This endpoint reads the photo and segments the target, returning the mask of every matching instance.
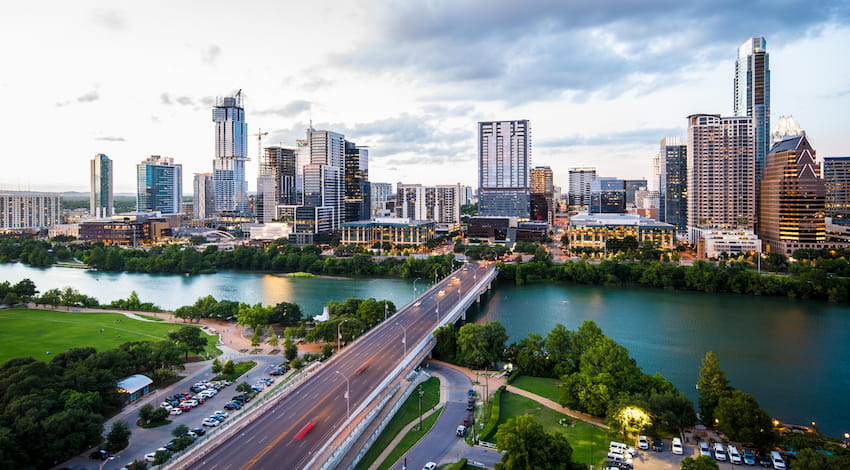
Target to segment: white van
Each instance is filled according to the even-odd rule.
[[[783,459],[778,451],[771,451],[770,456],[771,461],[775,470],[786,470],[786,465]]]
[[[628,447],[626,444],[618,442],[612,441],[611,441],[609,445],[609,451],[611,452],[623,454],[627,451]]]

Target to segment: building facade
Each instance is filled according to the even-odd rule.
[[[735,229],[754,230],[756,219],[756,183],[752,120],[748,117],[724,117],[708,114],[696,114],[688,117],[687,169],[688,182],[687,201],[689,241],[696,244],[699,229]]]
[[[104,154],[98,154],[90,161],[90,178],[91,182],[90,205],[90,215],[97,218],[111,216],[114,210],[113,193],[113,184],[114,180],[113,171],[113,161]]]
[[[776,144],[767,155],[765,170],[760,184],[759,225],[758,235],[769,251],[789,256],[797,249],[809,248],[820,249],[826,240],[824,216],[825,187],[815,160],[816,153],[805,136],[791,137]]]
[[[807,134],[794,119],[793,116],[780,116],[775,127],[771,133],[771,149],[775,144],[784,140],[789,137],[800,136],[804,136]]]
[[[0,192],[0,230],[41,229],[62,223],[62,196],[58,194],[33,192],[13,192]]]
[[[531,177],[530,196],[531,200],[530,213],[531,220],[540,220],[545,221],[550,224],[554,221],[554,214],[556,211],[555,190],[553,180],[553,172],[549,166],[538,166],[531,169]]]
[[[656,243],[659,248],[663,250],[674,249],[676,228],[671,225],[631,214],[597,214],[581,213],[571,217],[568,230],[569,246],[573,254],[585,252],[589,249],[601,253],[605,252],[608,241],[614,239],[623,239],[630,236],[635,238],[639,244],[646,242]]]
[[[193,219],[208,219],[213,217],[215,213],[214,183],[212,173],[195,173],[193,181]]]
[[[387,243],[397,246],[404,246],[417,247],[424,246],[428,240],[435,237],[435,223],[431,221],[420,221],[401,218],[380,218],[371,220],[341,223],[341,244],[347,244],[364,245],[368,247]]]
[[[825,214],[829,216],[839,216],[843,218],[850,216],[850,157],[825,157],[823,160],[823,175],[825,186]]]
[[[368,148],[359,146],[353,142],[345,141],[345,166],[344,175],[345,185],[344,196],[345,212],[344,221],[348,222],[352,221],[365,220],[371,218],[371,188],[368,177]]]
[[[587,211],[590,205],[591,187],[591,182],[596,179],[596,168],[569,168],[568,208],[572,211]]]
[[[626,184],[624,180],[608,177],[598,177],[591,182],[590,201],[589,213],[626,213]]]
[[[529,120],[517,121],[494,121],[478,123],[479,189],[479,216],[502,216],[528,218],[530,214],[529,172],[531,155],[531,134]]]
[[[247,160],[247,137],[248,129],[245,120],[245,113],[242,103],[242,94],[240,90],[230,96],[218,99],[212,110],[212,119],[215,124],[215,157],[213,163],[213,172],[215,203],[215,212],[219,212],[248,214],[247,183],[245,169],[245,164]]]
[[[392,184],[379,182],[377,183],[370,183],[370,191],[371,195],[370,206],[370,211],[371,217],[385,217],[389,215],[387,211],[386,204],[390,200],[392,193]]]
[[[157,211],[166,214],[176,214],[181,212],[182,194],[182,164],[174,164],[173,158],[152,155],[137,165],[137,211]]]
[[[625,206],[627,210],[636,207],[636,195],[637,191],[642,190],[647,190],[648,188],[647,179],[641,179],[639,180],[623,180],[626,193],[625,194]]]
[[[448,232],[458,229],[461,221],[460,206],[460,198],[461,188],[460,184],[450,185],[424,186],[420,184],[408,184],[398,183],[396,190],[396,217],[404,219],[427,221],[432,221],[436,223],[436,231],[441,232]]]
[[[753,148],[755,167],[755,176],[757,180],[761,178],[765,163],[765,158],[770,148],[770,82],[769,55],[766,50],[766,41],[764,37],[752,37],[746,41],[739,47],[735,66],[734,89],[734,116],[742,117],[746,116],[752,118],[753,138]]]
[[[659,156],[659,220],[675,226],[681,232],[685,232],[687,225],[688,166],[687,151],[687,144],[677,137],[668,137],[661,140]]]

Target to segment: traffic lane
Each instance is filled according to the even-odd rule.
[[[407,453],[407,467],[413,469],[422,468],[426,463],[433,461],[439,464],[450,463],[457,461],[452,459],[450,452],[457,442],[463,438],[456,435],[456,428],[468,414],[464,404],[457,402],[447,402],[441,414],[425,438]],[[398,470],[403,469],[403,459],[391,468]]]

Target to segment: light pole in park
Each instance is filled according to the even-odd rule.
[[[347,407],[347,417],[350,417],[350,382],[348,377],[347,377],[342,373],[338,370],[336,370],[335,373],[341,375],[346,381],[346,393],[345,395]]]
[[[424,391],[422,387],[422,383],[419,386],[418,396],[419,400],[419,424],[418,429],[421,433],[422,429],[422,400],[424,393]]]
[[[338,340],[338,347],[337,351],[339,351],[341,348],[341,339],[342,337],[340,328],[342,323],[343,323],[349,320],[347,319],[345,319],[338,323],[337,327],[338,329],[338,336],[337,334]]]
[[[416,282],[417,280],[421,280],[422,278],[420,277],[418,278],[416,278],[413,282],[413,287],[414,299],[415,299],[417,295]]]

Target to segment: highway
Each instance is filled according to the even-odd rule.
[[[302,469],[345,422],[349,411],[353,412],[403,359],[405,348],[411,349],[432,333],[438,322],[437,309],[441,318],[460,300],[460,294],[466,295],[485,274],[495,268],[491,265],[468,263],[466,268],[456,271],[434,286],[415,302],[400,310],[364,337],[342,350],[325,366],[238,434],[221,443],[212,451],[188,468],[197,469],[245,470],[275,468]],[[345,397],[347,388],[350,388],[350,404]]]

